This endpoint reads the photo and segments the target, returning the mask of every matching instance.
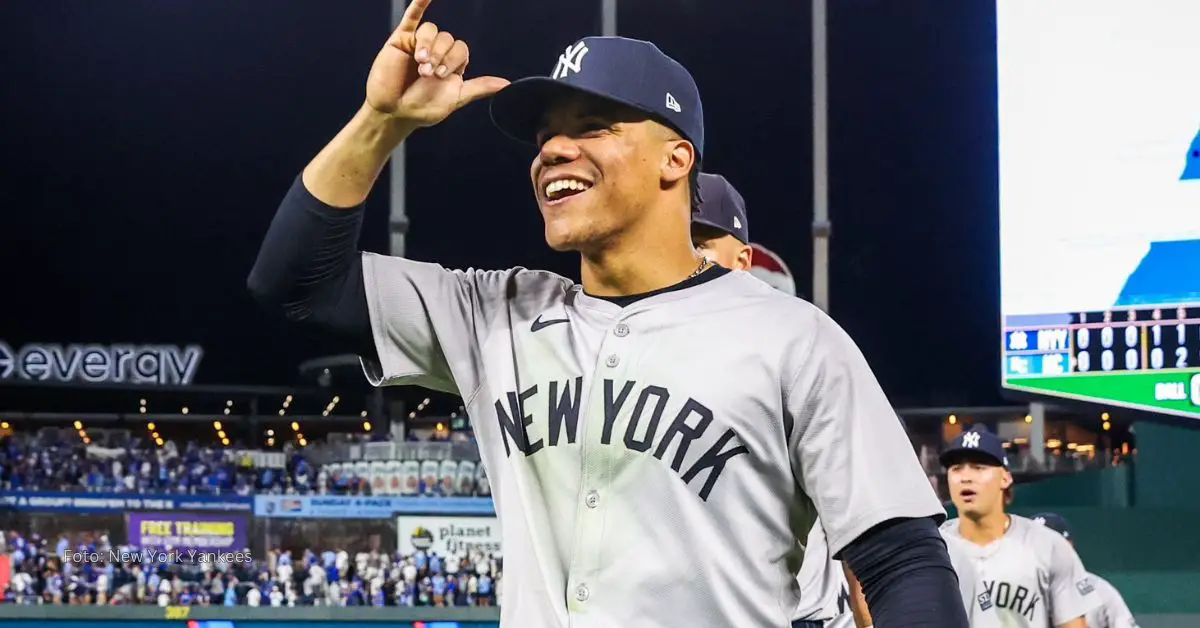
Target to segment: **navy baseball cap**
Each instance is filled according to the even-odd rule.
[[[1002,442],[995,434],[983,429],[965,431],[953,440],[941,454],[939,460],[943,467],[949,467],[959,460],[970,457],[976,457],[994,461],[996,465],[1008,468],[1008,461]]]
[[[1054,513],[1040,513],[1031,518],[1035,521],[1042,524],[1060,534],[1065,538],[1070,539],[1071,535],[1068,523],[1063,516]]]
[[[588,94],[627,106],[647,114],[672,128],[693,144],[698,154],[703,154],[704,136],[703,111],[698,89],[690,73],[680,64],[649,42],[621,37],[585,37],[568,47],[559,57],[550,75],[529,77],[517,80],[493,96],[490,105],[491,118],[498,128],[508,136],[525,143],[534,143],[545,113],[557,98],[572,92]]]
[[[740,193],[722,176],[708,173],[699,173],[698,178],[700,201],[697,212],[693,216],[694,223],[708,226],[733,236],[744,244],[749,244],[748,225],[744,200]]]

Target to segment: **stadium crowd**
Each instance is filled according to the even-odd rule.
[[[63,536],[51,544],[49,539],[9,532],[4,538],[3,554],[10,558],[12,573],[2,601],[17,604],[123,605],[326,606],[491,606],[497,604],[502,582],[502,556],[476,553],[445,556],[419,550],[409,555],[328,550],[318,552],[307,548],[295,558],[289,550],[271,550],[263,558],[240,562],[165,563],[157,559],[158,554],[125,545],[113,545],[106,534],[84,536],[79,544]],[[78,560],[84,554],[96,559]]]
[[[35,491],[167,493],[200,495],[265,493],[272,494],[360,494],[370,492],[369,484],[365,479],[347,476],[338,472],[324,473],[305,458],[302,449],[285,447],[286,465],[282,468],[256,467],[250,453],[189,441],[182,445],[167,439],[161,447],[135,437],[116,446],[100,447],[85,444],[78,439],[64,438],[56,430],[35,433],[15,433],[0,439],[0,489],[11,491]]]
[[[289,442],[282,447],[284,464],[280,468],[256,465],[253,452],[190,440],[181,444],[174,440],[165,440],[160,444],[135,436],[122,437],[117,430],[102,446],[83,442],[70,430],[41,430],[37,432],[15,432],[0,438],[0,491],[42,491],[187,494],[192,495],[310,494],[333,495],[371,495],[371,478],[360,476],[342,465],[318,466],[306,456],[306,449]],[[466,485],[443,482],[423,475],[415,492],[424,495],[463,494],[454,487]],[[470,435],[456,431],[454,438],[470,439]],[[410,432],[408,441],[420,440],[420,436]],[[444,437],[432,434],[431,441]]]

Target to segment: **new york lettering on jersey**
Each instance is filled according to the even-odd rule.
[[[799,603],[795,570],[800,561],[796,530],[809,530],[820,504],[831,550],[839,550],[885,515],[931,516],[943,513],[885,396],[848,336],[811,305],[782,293],[744,273],[731,273],[689,288],[656,294],[624,307],[586,295],[570,280],[543,271],[451,271],[436,265],[364,254],[364,280],[380,364],[363,363],[369,380],[376,385],[417,384],[463,396],[492,488],[505,550],[506,593],[501,625],[533,628],[680,625],[702,627],[787,624]],[[867,458],[842,455],[850,448],[878,453]]]
[[[712,429],[714,411],[692,397],[677,393],[673,396],[670,388],[657,384],[602,378],[603,398],[603,418],[600,445],[622,447],[630,451],[649,455],[667,465],[695,490],[700,499],[706,501],[730,460],[749,451],[731,427]],[[519,392],[510,390],[493,403],[506,456],[520,455],[531,456],[548,447],[577,442],[581,395],[585,378],[577,376],[572,379],[552,380],[543,384],[534,384]],[[546,437],[530,436],[533,429],[545,433]],[[703,452],[686,463],[689,452]],[[625,427],[617,434],[620,417]]]
[[[982,595],[993,605],[1000,620],[1006,625],[1040,628],[1051,625],[1060,625],[1085,614],[1099,603],[1082,563],[1070,545],[1057,533],[1024,517],[1010,514],[1011,524],[1005,535],[986,546],[980,546],[965,540],[959,544],[973,559]],[[943,535],[953,535],[960,539],[957,519],[943,523]]]

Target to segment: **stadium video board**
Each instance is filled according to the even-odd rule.
[[[1103,0],[1000,0],[997,4],[1002,378],[1005,389],[1200,418],[1200,79],[1198,74],[1200,2]]]

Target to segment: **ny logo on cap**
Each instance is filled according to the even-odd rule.
[[[967,448],[977,448],[980,444],[980,434],[977,432],[971,432],[964,435],[963,440],[963,446]]]
[[[560,56],[551,77],[556,80],[564,78],[572,72],[577,73],[581,72],[581,64],[584,57],[589,50],[582,40],[568,47]]]

